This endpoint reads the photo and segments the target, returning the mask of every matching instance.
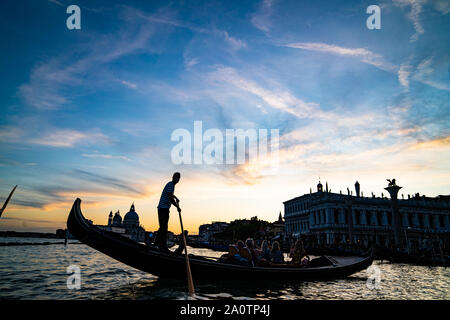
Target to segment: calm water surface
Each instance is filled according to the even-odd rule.
[[[22,246],[0,247],[0,299],[153,299],[157,298],[178,299],[186,299],[186,281],[164,279],[142,272],[121,263],[82,244],[73,244],[65,245]],[[368,290],[366,283],[368,275],[365,271],[355,274],[348,278],[334,281],[317,281],[311,282],[299,281],[279,282],[271,281],[248,283],[228,281],[205,283],[196,283],[196,299],[219,299],[223,298],[242,299],[432,299],[446,300],[450,298],[450,270],[442,267],[427,267],[385,263],[375,261],[381,272],[381,280],[380,289]],[[66,270],[69,265],[78,265],[81,270],[81,290],[69,290],[66,284],[68,275]],[[0,242],[61,242],[61,240],[44,239],[0,238]],[[206,249],[190,249],[190,253],[212,256],[219,256],[222,254]]]

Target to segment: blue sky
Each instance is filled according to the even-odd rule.
[[[195,233],[200,223],[254,216],[275,221],[284,201],[305,193],[321,179],[328,182],[334,192],[344,190],[358,179],[365,194],[384,192],[385,178],[396,177],[405,194],[419,192],[432,196],[449,193],[450,43],[450,6],[448,1],[411,0],[361,1],[280,1],[274,0],[229,2],[199,1],[88,1],[40,0],[36,1],[3,1],[0,5],[0,30],[2,36],[0,101],[2,110],[0,121],[0,193],[4,199],[15,184],[19,187],[1,222],[0,230],[51,230],[63,226],[73,199],[81,196],[85,214],[98,223],[105,223],[108,211],[120,209],[124,214],[134,200],[144,227],[155,230],[157,223],[155,208],[162,188],[174,170],[182,171],[182,180],[176,191],[182,200],[188,229]],[[280,161],[278,174],[266,174],[261,164],[227,165],[174,165],[169,155],[175,143],[169,139],[176,128],[192,130],[195,119],[202,121],[204,129],[275,128],[280,130]],[[81,30],[68,30],[66,9],[71,3],[81,7]],[[376,3],[381,9],[381,30],[368,30],[366,7]],[[179,231],[175,219],[171,219],[170,229]]]

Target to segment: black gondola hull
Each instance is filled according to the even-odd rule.
[[[80,207],[81,199],[76,199],[70,212],[67,222],[67,226],[71,234],[85,244],[125,264],[145,272],[162,277],[175,278],[186,278],[186,261],[184,256],[177,256],[153,250],[147,246],[124,237],[119,234],[103,230],[91,224],[83,217]],[[351,260],[332,266],[312,268],[284,267],[252,267],[228,264],[192,256],[189,261],[194,280],[207,279],[214,279],[221,280],[228,279],[259,280],[286,280],[303,279],[307,280],[320,279],[331,279],[345,277],[365,269],[371,265],[373,260],[372,255]]]

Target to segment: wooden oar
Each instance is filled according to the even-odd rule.
[[[13,194],[17,187],[17,184],[12,190],[10,193],[3,206],[0,210],[0,218],[2,214],[10,200]]]
[[[194,286],[191,272],[189,259],[187,250],[187,246],[186,239],[183,226],[181,214],[181,210],[178,210],[181,228],[182,235],[185,249],[186,264],[188,283],[188,287],[189,295],[192,296],[194,295]]]

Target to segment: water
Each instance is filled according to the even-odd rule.
[[[112,259],[83,244],[70,244],[66,246],[57,245],[0,247],[0,299],[105,299],[109,300],[166,298],[171,299],[186,299],[187,286],[185,281],[164,279],[139,271]],[[250,283],[227,281],[219,281],[208,283],[196,283],[196,299],[219,299],[223,298],[242,299],[345,299],[350,300],[371,299],[431,299],[446,300],[450,298],[450,270],[443,267],[427,267],[385,263],[376,260],[374,264],[381,270],[381,281],[379,289],[369,290],[366,283],[368,275],[365,270],[345,279],[330,281],[287,281],[283,282],[269,281]],[[71,290],[66,287],[68,265],[79,265],[81,270],[81,290]],[[219,257],[221,253],[205,249],[189,249],[191,253]],[[13,242],[53,242],[52,239],[31,239],[15,238]],[[12,240],[7,238],[0,238],[2,242]],[[54,239],[56,243],[62,240]]]

